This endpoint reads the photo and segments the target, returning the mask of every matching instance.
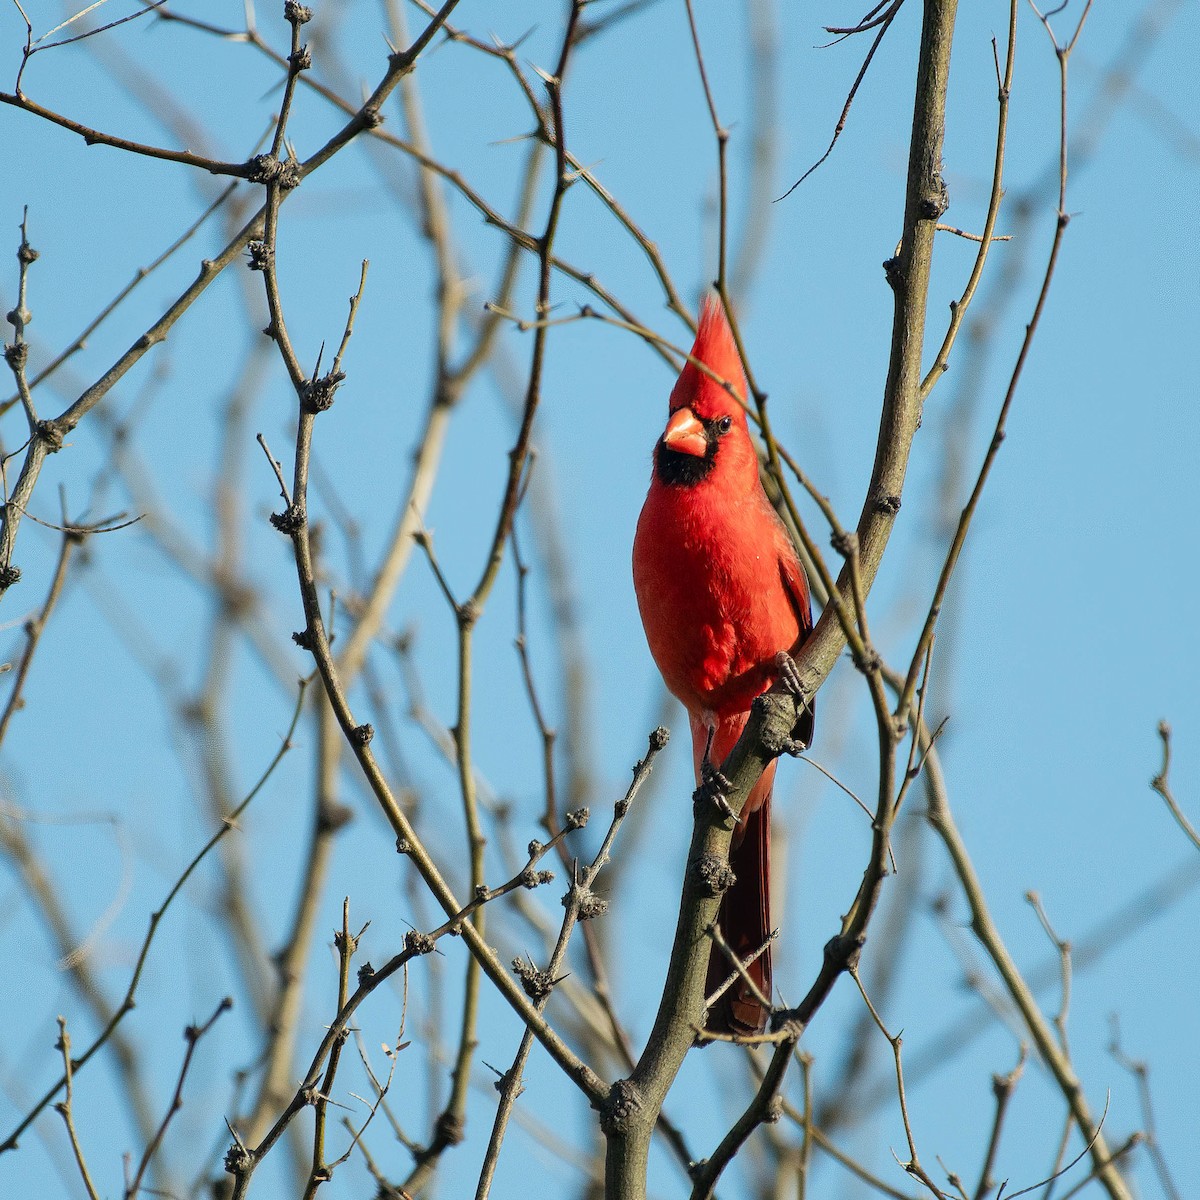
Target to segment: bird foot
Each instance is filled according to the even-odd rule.
[[[709,760],[707,754],[701,764],[701,782],[694,794],[694,803],[709,803],[715,806],[722,816],[736,820],[736,816],[728,800],[728,795],[732,788],[730,780],[719,771]]]
[[[790,694],[803,703],[804,690],[799,671],[794,660],[787,652],[781,651],[775,657],[774,661],[782,687]],[[809,743],[803,739],[786,738],[781,741],[779,753],[798,756],[808,749]],[[811,729],[811,702],[804,707],[808,710],[807,728]],[[797,729],[803,728],[805,712],[802,708],[801,719],[797,724]]]
[[[785,690],[794,696],[799,697],[803,695],[803,686],[799,672],[795,662],[787,651],[780,651],[775,655],[774,664],[778,672],[780,681]]]

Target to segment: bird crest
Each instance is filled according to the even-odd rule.
[[[723,380],[731,384],[741,400],[746,400],[747,388],[741,361],[733,335],[718,296],[710,294],[703,303],[696,337],[691,352],[692,358],[704,364],[718,379],[712,378],[690,361],[686,363],[671,393],[670,408],[672,412],[680,408],[689,407],[702,419],[728,414],[744,417],[742,406],[717,380]]]

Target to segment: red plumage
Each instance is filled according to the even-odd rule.
[[[722,385],[689,361],[671,392],[669,425],[655,448],[652,482],[639,519],[633,547],[633,580],[649,648],[669,690],[684,703],[690,718],[697,783],[711,731],[710,761],[718,767],[742,733],[752,701],[775,681],[777,653],[793,650],[812,628],[808,583],[791,541],[760,484],[756,454],[742,406]],[[772,762],[750,794],[733,837],[730,861],[737,880],[724,897],[717,922],[734,952],[744,960],[762,947],[770,933],[769,894],[770,801],[775,768]],[[745,398],[747,385],[735,343],[719,301],[710,297],[703,308],[692,355]],[[757,1032],[765,1026],[767,1011],[739,979],[710,1013],[708,1027],[714,1031]],[[763,995],[771,997],[771,959],[767,948],[748,969]],[[710,993],[733,969],[715,945],[708,966]],[[806,713],[796,736],[811,741],[811,713]]]

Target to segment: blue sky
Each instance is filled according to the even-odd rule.
[[[1160,1143],[1179,1181],[1200,1171],[1193,1124],[1200,1044],[1189,1029],[1200,972],[1195,881],[1131,932],[1107,938],[1114,914],[1197,858],[1146,783],[1160,763],[1157,721],[1172,723],[1174,794],[1200,817],[1194,486],[1200,443],[1194,375],[1199,255],[1191,234],[1200,152],[1191,82],[1200,21],[1195,5],[1095,5],[1070,66],[1070,129],[1095,134],[1069,178],[1067,229],[1052,291],[947,609],[931,706],[950,717],[941,747],[954,809],[1012,955],[1032,972],[1054,957],[1024,893],[1036,890],[1061,937],[1104,950],[1075,973],[1069,1034],[1078,1071],[1113,1143],[1141,1124],[1134,1083],[1106,1052],[1114,1012],[1128,1053],[1149,1063]],[[751,6],[776,31],[778,50],[770,187],[748,188],[757,84],[772,76],[746,46],[746,6],[697,4],[714,101],[730,131],[731,240],[736,250],[751,223],[767,237],[740,315],[754,372],[770,395],[775,431],[850,523],[869,477],[890,335],[891,299],[880,267],[898,238],[920,6],[907,4],[888,34],[830,160],[786,200],[770,204],[824,151],[865,47],[860,38],[824,50],[821,27],[861,17],[849,6]],[[3,751],[4,802],[39,818],[29,834],[50,863],[109,995],[122,992],[149,913],[213,826],[198,804],[200,764],[145,666],[170,662],[172,695],[193,692],[203,678],[211,607],[143,526],[96,538],[54,617]],[[404,159],[352,150],[309,179],[284,208],[278,255],[289,325],[305,362],[339,335],[363,257],[372,264],[341,393],[318,427],[317,461],[372,557],[382,548],[404,488],[431,377],[432,274],[428,249],[403,206],[413,179]],[[672,376],[641,340],[597,322],[577,322],[550,336],[535,472],[551,493],[570,558],[587,684],[593,813],[608,812],[663,705],[637,618],[627,559]],[[869,606],[873,632],[889,661],[907,666],[945,546],[938,505],[947,444],[965,456],[955,510],[979,467],[1031,311],[1054,227],[1059,78],[1052,47],[1028,6],[1021,8],[1001,230],[1025,239],[995,246],[972,315],[995,314],[995,336],[975,378],[965,337],[926,408],[894,537]],[[584,46],[564,91],[568,145],[652,238],[689,303],[715,274],[716,154],[681,3],[662,0]],[[34,359],[44,362],[197,216],[218,185],[180,166],[120,154],[3,106],[0,223],[14,252],[23,205],[40,258],[30,279]],[[107,420],[130,422],[143,475],[187,539],[211,547],[213,478],[225,401],[254,345],[234,277],[219,281],[48,464],[31,513],[56,520],[60,483],[74,512],[138,512],[145,498],[114,473]],[[32,59],[22,85],[38,102],[131,139],[183,144],[167,103],[133,101],[120,81],[158,80],[222,159],[248,158],[278,103],[275,69],[251,48],[150,20]],[[865,863],[868,829],[850,801],[805,765],[786,763],[776,790],[788,885],[775,981],[789,1000],[806,990]],[[613,901],[609,936],[620,951],[617,1004],[638,1045],[648,1030],[671,936],[690,813],[685,723],[668,708],[673,737]],[[528,147],[529,113],[505,69],[466,47],[440,44],[417,69],[434,152],[509,213]],[[54,1074],[54,1014],[65,1012],[82,1041],[89,1023],[13,873],[0,873],[0,935],[19,986],[0,999],[0,1127],[7,1130]],[[481,378],[456,414],[427,519],[444,573],[460,595],[473,585],[485,555],[514,430],[501,372]],[[514,652],[515,583],[510,561],[479,625],[474,747],[479,770],[513,809],[517,844],[536,834],[541,768]],[[212,918],[217,874],[205,870],[183,899],[130,1022],[151,1049],[158,1099],[165,1104],[180,1052],[179,1031],[238,983]],[[920,903],[884,1015],[915,1064],[976,1002],[929,904],[946,892],[952,925],[966,913],[943,852],[929,837],[906,858]],[[402,887],[386,828],[349,772],[343,794],[359,815],[336,849],[301,1041],[319,1041],[334,977],[322,951],[344,895],[371,926],[364,952],[379,962],[426,919]],[[280,661],[296,676],[309,667],[288,636],[303,623],[287,544],[265,523],[278,494],[253,433],[288,463],[292,397],[274,362],[245,426],[241,481],[249,566]],[[986,208],[997,108],[991,37],[1005,38],[1008,4],[963,4],[954,54],[944,161],[953,224],[976,231]],[[909,1089],[918,1149],[974,1179],[991,1117],[990,1075],[1016,1062],[1016,1038],[996,1023]],[[311,726],[246,818],[242,843],[270,948],[283,938],[303,855],[313,738]],[[568,192],[558,248],[666,337],[686,341],[639,249],[581,184]],[[206,228],[105,323],[42,402],[55,413],[129,345],[221,245],[219,228]],[[243,794],[276,749],[294,698],[240,641],[227,680],[231,789]],[[440,723],[454,720],[454,624],[423,560],[413,558],[388,623],[410,633],[428,704]],[[169,1153],[182,1165],[195,1145],[222,1149],[231,1070],[253,1060],[248,1019],[236,1009],[204,1045]],[[815,756],[861,795],[875,789],[875,740],[865,691],[847,660],[822,692]],[[412,720],[394,655],[376,660],[409,777],[431,811],[430,844],[452,858],[462,840],[455,779]],[[384,70],[382,7],[316,5],[315,73],[352,98]],[[1062,1105],[1034,1063],[1017,1092],[998,1172],[1024,1187],[1048,1173]],[[462,2],[453,19],[479,37],[519,38],[522,63],[553,66],[562,5]],[[80,1127],[108,1194],[116,1194],[130,1129],[104,1064],[79,1077]],[[720,1048],[690,1059],[670,1108],[704,1153],[721,1133],[732,1060]],[[25,521],[15,557],[25,576],[5,598],[6,659],[49,583],[57,535]],[[564,706],[537,528],[523,521],[534,609],[529,648],[554,724]],[[55,1173],[62,1139],[52,1112],[18,1154],[0,1159],[0,1180],[25,1194],[79,1193]],[[505,239],[453,197],[454,236],[475,308],[490,298]],[[861,1004],[846,980],[806,1036],[818,1083],[830,1082]],[[946,233],[937,244],[926,360],[971,267],[973,246]],[[893,1096],[850,1145],[895,1186],[907,1186],[886,1148],[905,1145]],[[495,1101],[484,1085],[471,1102],[472,1141],[446,1159],[444,1195],[461,1195],[474,1177]],[[519,1129],[493,1195],[522,1196],[521,1161],[537,1164],[555,1195],[576,1179]],[[303,158],[340,124],[320,99],[301,92],[289,133]],[[535,1053],[523,1105],[544,1117],[574,1103],[552,1064]],[[479,1058],[507,1065],[519,1031],[497,1002],[481,1025]],[[25,35],[17,11],[0,9],[0,89],[11,90]],[[372,1044],[395,1038],[395,1001],[382,996],[362,1020]],[[360,582],[323,495],[332,576]],[[509,329],[502,346],[512,379],[524,380],[532,338]],[[416,1066],[398,1103],[419,1130],[426,1081]],[[175,6],[240,29],[242,4]],[[564,314],[595,297],[559,275],[553,293]],[[13,305],[16,264],[0,243],[0,298]],[[1128,91],[1107,102],[1113,64],[1137,67]],[[1162,23],[1134,64],[1135,32],[1148,11]],[[681,1194],[666,1159],[654,1163],[656,1195]],[[528,262],[512,303],[530,316],[535,287]],[[262,37],[283,50],[287,26],[263,8]],[[9,453],[25,436],[17,408],[0,425]],[[439,964],[452,991],[463,967],[457,942]],[[1144,1154],[1132,1172],[1143,1195],[1158,1194]],[[859,1195],[826,1163],[819,1187]],[[322,53],[338,14],[335,40],[345,76]],[[883,912],[863,962],[883,954]],[[353,1164],[331,1186],[369,1185]],[[26,5],[39,32],[60,19]],[[355,708],[386,723],[360,687]],[[1032,217],[1017,223],[1011,204],[1027,195]],[[574,1117],[561,1133],[587,1145]],[[1055,21],[1070,32],[1077,2]]]

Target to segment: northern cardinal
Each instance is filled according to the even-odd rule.
[[[655,448],[652,480],[637,526],[633,549],[634,586],[649,648],[669,690],[684,704],[690,719],[697,784],[703,783],[734,746],[747,720],[751,704],[779,675],[778,656],[793,649],[813,628],[808,583],[792,543],[760,484],[757,457],[743,408],[724,387],[688,361],[670,394],[668,423]],[[737,880],[722,898],[717,924],[734,954],[743,962],[762,949],[747,971],[765,998],[772,998],[772,972],[769,939],[770,803],[776,763],[772,761],[750,793],[733,835],[729,861]],[[703,306],[692,356],[745,397],[747,385],[736,345],[719,301],[711,295]],[[769,1011],[740,977],[713,1006],[706,1027],[712,1031],[745,1034],[763,1030]],[[714,942],[709,959],[707,991],[710,995],[734,972],[728,958]],[[806,709],[793,735],[807,746],[812,738],[812,711]]]

